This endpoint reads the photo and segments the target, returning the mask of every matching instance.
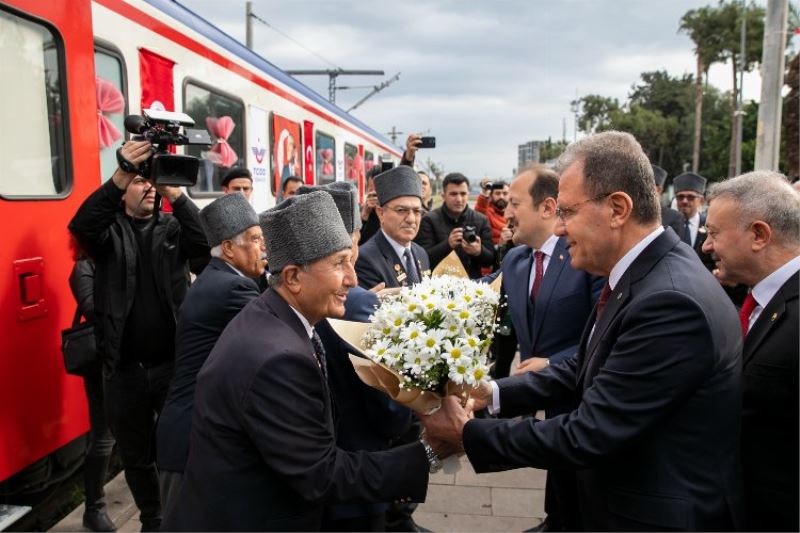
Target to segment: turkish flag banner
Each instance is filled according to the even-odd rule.
[[[175,62],[148,50],[144,48],[139,48],[141,91],[141,109],[152,109],[168,111],[174,111],[174,93],[173,70]],[[162,201],[161,212],[172,212],[172,207],[164,197]],[[169,152],[175,153],[175,147],[170,145]]]
[[[305,183],[311,185],[315,185],[314,164],[314,139],[313,134],[314,126],[313,122],[304,119],[303,124],[304,133],[303,137],[305,176]]]

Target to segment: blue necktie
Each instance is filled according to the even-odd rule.
[[[405,269],[407,276],[409,286],[419,283],[420,280],[417,271],[410,249],[406,249],[404,253],[405,265]]]

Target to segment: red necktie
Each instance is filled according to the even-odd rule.
[[[535,266],[535,275],[533,284],[531,289],[530,298],[531,302],[535,301],[537,295],[542,282],[543,274],[543,261],[545,254],[540,251],[534,252]]]
[[[747,294],[747,295],[740,310],[739,315],[743,336],[744,337],[747,335],[748,331],[749,320],[752,313],[756,306],[758,305],[751,292]]]
[[[608,301],[610,295],[612,291],[608,282],[607,282],[603,287],[597,303],[596,322],[599,321],[601,315]]]

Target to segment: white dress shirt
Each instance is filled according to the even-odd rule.
[[[693,248],[696,243],[700,220],[699,210],[695,215],[688,219],[689,223],[690,237],[691,245]]]
[[[400,261],[404,269],[406,268],[404,257],[405,251],[408,250],[412,258],[412,262],[416,262],[416,257],[415,257],[411,248],[411,243],[404,247],[399,243],[393,239],[382,229],[381,230],[384,236],[392,247]]]
[[[301,313],[296,309],[290,305],[290,307],[298,317],[306,330],[309,338],[312,338],[314,333],[314,329],[309,322],[302,313]]]
[[[757,304],[750,315],[748,325],[748,331],[750,330],[764,309],[769,303],[780,289],[793,275],[797,275],[800,270],[800,255],[789,261],[766,277],[754,286],[751,292]]]

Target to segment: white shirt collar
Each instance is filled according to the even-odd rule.
[[[764,307],[768,304],[780,289],[792,276],[797,274],[800,269],[800,255],[789,261],[766,277],[753,287],[752,292],[754,298],[759,306]]]
[[[690,226],[694,228],[698,228],[699,227],[700,217],[700,211],[696,212],[694,216],[693,216],[688,219]]]
[[[555,247],[558,241],[558,236],[552,234],[542,245],[539,249],[534,249],[534,251],[540,251],[544,253],[548,257],[552,257]]]
[[[229,262],[223,259],[221,259],[225,264],[237,274],[240,276],[245,277],[244,274]]]
[[[290,307],[298,317],[306,330],[309,338],[313,338],[314,329],[306,318],[296,309],[290,305]]]
[[[389,236],[382,228],[381,231],[385,237],[396,253],[398,258],[402,261],[404,260],[404,252],[407,250],[411,251],[411,245],[410,243],[405,247],[400,244]],[[405,264],[402,265],[405,267]],[[413,252],[412,255],[413,258]]]
[[[665,230],[660,224],[657,229],[654,230],[640,241],[633,247],[615,264],[610,273],[608,282],[611,289],[613,290],[623,275],[635,260],[644,250],[652,242]]]

